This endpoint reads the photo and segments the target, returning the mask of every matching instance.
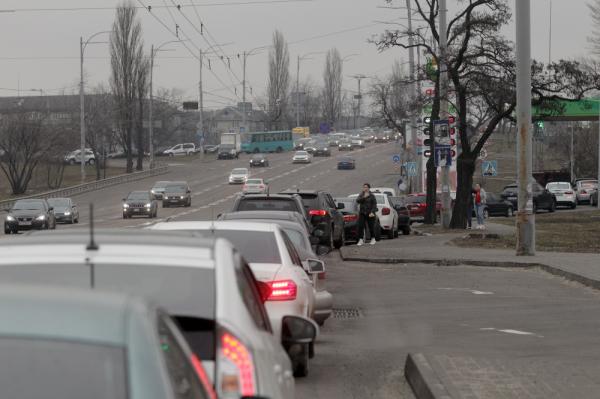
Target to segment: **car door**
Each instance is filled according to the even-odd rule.
[[[257,328],[256,340],[253,340],[253,354],[256,360],[257,373],[260,383],[272,385],[268,387],[262,387],[261,392],[279,392],[280,395],[274,397],[289,398],[294,397],[294,382],[291,364],[288,354],[284,351],[279,338],[274,336],[266,310],[262,302],[258,288],[258,283],[251,269],[242,257],[237,252],[234,256],[235,260],[235,269],[237,285],[246,307]]]
[[[293,271],[300,281],[302,281],[304,291],[307,295],[307,314],[303,316],[309,317],[313,314],[316,291],[311,279],[304,269],[302,261],[295,248],[292,242],[284,231],[281,229],[281,233],[291,260],[294,266]]]
[[[179,144],[172,148],[173,155],[174,154],[178,154],[182,153],[183,149],[181,144]]]
[[[325,201],[333,222],[334,224],[334,230],[335,230],[334,234],[337,238],[341,238],[344,226],[344,221],[342,213],[338,210],[335,202],[329,193],[325,193]]]

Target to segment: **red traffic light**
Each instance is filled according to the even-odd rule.
[[[432,139],[428,138],[430,139],[425,139],[424,141],[424,145],[426,146],[430,146],[432,143]]]
[[[456,129],[454,127],[450,127],[449,130],[449,135],[451,135],[451,136],[455,134],[456,133]]]
[[[433,96],[435,92],[434,89],[430,88],[425,90],[425,94],[428,96]]]
[[[455,117],[450,115],[449,117],[448,115],[448,123],[450,124],[454,124],[455,122]]]
[[[453,146],[457,145],[456,144],[456,140],[455,139],[451,139],[450,141],[450,145]]]

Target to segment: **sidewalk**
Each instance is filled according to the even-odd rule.
[[[341,258],[347,261],[356,261],[378,263],[430,263],[444,265],[464,265],[502,267],[539,267],[546,271],[600,290],[600,255],[587,253],[537,252],[535,256],[516,256],[513,250],[456,247],[448,243],[452,240],[470,234],[497,234],[501,235],[514,234],[514,228],[500,224],[488,223],[486,231],[476,230],[468,230],[429,235],[413,235],[392,240],[381,240],[376,245],[352,246],[345,246],[340,249]]]

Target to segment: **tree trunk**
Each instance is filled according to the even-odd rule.
[[[131,123],[129,123],[126,129],[127,129],[126,138],[127,139],[126,146],[127,158],[126,169],[126,173],[132,173],[133,171],[133,137]]]
[[[476,161],[477,158],[475,154],[468,152],[463,152],[457,159],[457,191],[451,219],[450,228],[455,229],[465,229],[467,224],[468,213],[467,215],[473,184],[473,175],[475,171]]]

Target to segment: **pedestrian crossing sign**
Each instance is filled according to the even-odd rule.
[[[417,173],[416,162],[407,162],[405,166],[406,166],[407,175],[411,177],[416,176],[417,176]]]
[[[494,161],[483,161],[482,164],[482,175],[485,177],[494,177],[498,175],[497,161],[493,160]]]

